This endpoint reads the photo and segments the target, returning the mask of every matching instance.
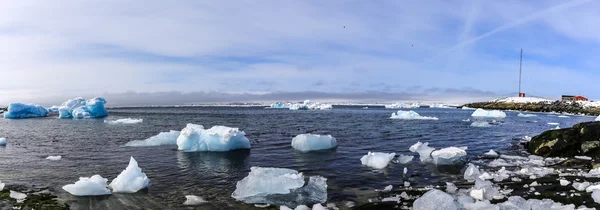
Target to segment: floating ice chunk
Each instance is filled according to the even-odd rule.
[[[4,189],[5,185],[5,183],[2,183],[0,180],[0,191],[2,191]]]
[[[471,181],[475,181],[480,175],[480,172],[477,166],[476,166],[471,163],[469,163],[467,168],[465,171],[463,176],[465,180]]]
[[[433,160],[433,158],[431,156],[431,154],[435,149],[428,146],[429,143],[425,143],[417,142],[409,148],[410,151],[419,153],[420,158],[421,162],[432,162]]]
[[[78,181],[73,184],[69,184],[62,187],[63,189],[71,194],[78,196],[85,196],[106,195],[111,194],[110,190],[107,187],[107,179],[103,178],[99,175],[95,175],[89,178],[87,177],[81,177],[79,181]]]
[[[393,188],[393,186],[391,185],[389,185],[385,187],[382,191],[383,192],[390,192]]]
[[[57,160],[61,160],[62,156],[49,156],[45,159],[56,161]]]
[[[474,199],[478,200],[482,200],[484,199],[483,194],[484,196],[484,189],[475,189],[470,191],[470,196]]]
[[[596,184],[598,185],[592,185],[588,186],[585,190],[587,191],[585,192],[591,192],[596,190],[600,190],[600,184]]]
[[[409,187],[411,185],[410,182],[405,181],[403,184],[404,184],[404,187]]]
[[[532,137],[528,136],[524,136],[523,139],[523,140],[527,142],[531,141]]]
[[[391,117],[389,118],[393,119],[412,120],[438,120],[438,118],[436,117],[420,116],[418,113],[411,110],[412,111],[404,111],[400,110],[396,112],[398,113],[392,113]]]
[[[591,185],[589,182],[585,182],[581,183],[577,182],[573,182],[572,186],[577,190],[580,191],[584,191],[587,187]]]
[[[483,200],[485,201],[477,201],[473,203],[465,204],[464,208],[468,210],[500,210],[500,209],[497,205],[489,203],[491,202],[487,200]]]
[[[529,186],[533,187],[538,186],[540,186],[539,182],[538,184],[537,181],[533,181],[535,182],[532,182]]]
[[[567,180],[562,179],[559,181],[561,186],[566,186],[570,184],[571,183]]]
[[[112,188],[113,192],[128,193],[134,193],[142,189],[147,188],[150,183],[150,181],[146,175],[146,174],[142,172],[142,169],[138,167],[137,161],[131,156],[129,164],[126,169],[121,172],[109,185]]]
[[[447,182],[446,183],[446,192],[452,194],[456,193],[456,192],[458,189],[453,183]]]
[[[0,146],[5,146],[7,143],[6,138],[0,138]]]
[[[535,117],[538,115],[530,114],[526,114],[520,113],[516,116],[521,117],[527,117],[525,118],[530,117]]]
[[[499,156],[498,153],[497,153],[493,150],[490,149],[489,151],[483,154],[484,157],[491,158],[497,158]]]
[[[78,119],[87,119],[92,117],[89,111],[83,106],[82,107],[78,107],[74,109],[73,110],[71,113],[73,118]]]
[[[185,205],[197,205],[208,202],[202,198],[202,197],[194,195],[186,195],[186,201],[182,204]]]
[[[562,128],[559,126],[557,126],[554,128],[550,130],[558,130]]]
[[[7,112],[4,113],[4,118],[10,119],[29,118],[44,117],[48,116],[49,113],[47,109],[39,105],[31,104],[16,103],[13,103],[9,104]]]
[[[326,210],[328,209],[324,207],[319,203],[315,204],[314,204],[312,208],[312,210]]]
[[[177,145],[177,140],[180,134],[180,131],[176,131],[172,130],[169,132],[162,132],[155,136],[153,136],[145,140],[137,140],[131,141],[125,144],[125,146],[139,147],[148,146],[156,146],[173,145]]]
[[[463,120],[461,121],[463,122],[471,122],[471,119],[465,119]]]
[[[474,108],[464,106],[460,109],[465,110],[477,110]]]
[[[111,121],[106,120],[103,122],[110,124],[131,124],[142,123],[143,121],[143,119],[136,119],[130,118],[127,118],[123,119],[119,119]]]
[[[178,149],[185,151],[227,151],[239,149],[250,149],[250,145],[249,140],[245,137],[245,133],[237,128],[233,128],[222,126],[214,126],[206,131],[202,125],[188,124],[181,132],[177,140]]]
[[[381,169],[385,168],[394,157],[396,153],[390,153],[372,152],[368,152],[368,154],[363,156],[360,160],[361,160],[362,165],[365,165],[369,167],[377,169]]]
[[[316,151],[321,150],[325,150],[334,148],[337,146],[337,142],[335,138],[330,135],[307,134],[300,134],[292,139],[292,143],[291,144],[293,148],[302,152]]]
[[[550,125],[560,125],[560,123],[554,122],[550,122],[546,124]]]
[[[431,153],[431,156],[433,159],[434,164],[439,165],[457,165],[464,164],[466,161],[466,147],[462,148],[454,147],[447,147],[449,148],[445,148],[438,150],[436,150]]]
[[[401,196],[399,195],[394,195],[396,196],[387,197],[382,199],[382,202],[395,202],[399,203],[401,200]]]
[[[574,156],[575,159],[584,160],[592,160],[592,158],[587,156]]]
[[[326,178],[319,176],[310,176],[308,184],[304,186],[304,176],[297,171],[289,169],[279,168],[270,168],[252,167],[249,175],[236,183],[236,190],[232,193],[232,197],[246,203],[265,203],[278,205],[285,204],[322,203],[326,202],[327,198],[327,189]]]
[[[503,111],[495,110],[491,110],[477,109],[477,110],[473,112],[471,116],[473,117],[490,118],[505,118],[506,116],[506,115]]]
[[[103,117],[108,116],[108,113],[104,106],[106,104],[106,100],[104,98],[98,97],[85,101],[85,99],[81,97],[76,98],[64,101],[58,109],[59,114],[59,118],[74,118],[78,119],[91,118],[99,118]]]
[[[26,194],[10,190],[10,192],[9,197],[17,200],[18,203],[20,203],[24,201],[27,196]]]
[[[416,200],[414,201],[413,206],[413,210],[457,210],[458,206],[453,197],[450,195],[442,191],[436,189],[432,189]]]
[[[399,155],[399,157],[397,159],[400,164],[406,164],[410,162],[414,159],[414,156],[406,155]]]
[[[490,180],[494,178],[494,177],[487,172],[485,172],[479,176],[480,179],[485,180]]]
[[[295,210],[286,206],[280,206],[280,210]]]
[[[106,104],[106,100],[105,99],[100,97],[95,97],[97,98],[93,98],[86,101],[86,108],[89,112],[92,118],[98,118],[108,116],[108,112],[105,108],[104,104]]]
[[[596,203],[600,204],[600,190],[594,190],[591,196],[595,203]]]
[[[600,117],[599,115],[596,119],[595,117],[595,121],[600,121]],[[600,193],[599,192],[599,194],[600,194]]]
[[[484,121],[474,121],[476,122],[472,122],[470,126],[473,127],[489,127],[493,126],[488,122]]]
[[[558,118],[569,118],[569,116],[561,115],[559,115]]]

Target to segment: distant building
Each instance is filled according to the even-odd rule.
[[[562,95],[562,101],[589,101],[589,99],[583,96],[578,96],[566,95]]]
[[[525,93],[519,93],[519,97],[525,97]]]

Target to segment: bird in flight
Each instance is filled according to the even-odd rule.
[[[346,26],[343,26],[343,28],[346,28]]]

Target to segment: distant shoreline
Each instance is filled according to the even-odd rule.
[[[578,103],[558,101],[547,103],[549,102],[528,103],[501,102],[479,102],[464,104],[463,107],[478,108],[486,109],[505,110],[525,111],[536,112],[552,112],[561,113],[580,114],[594,116],[600,116],[600,107],[585,107]]]

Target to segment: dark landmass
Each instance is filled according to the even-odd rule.
[[[496,102],[479,102],[462,105],[464,106],[474,108],[492,109],[501,110],[516,110],[520,111],[543,112],[551,112],[564,113],[581,114],[597,116],[600,115],[600,108],[596,107],[584,107],[578,103],[573,103],[560,101],[556,101],[551,103],[542,102],[536,103],[518,103]]]
[[[29,188],[25,186],[15,185],[11,185],[9,186],[5,186],[1,192],[0,190],[0,209],[8,209],[35,210],[39,209],[58,210],[68,210],[69,206],[65,204],[62,204],[57,201],[57,196],[50,192],[48,188]],[[28,194],[24,201],[18,203],[17,200],[10,197],[10,190]]]
[[[572,128],[566,128],[554,130],[548,130],[537,136],[533,137],[531,141],[526,144],[526,149],[533,154],[545,157],[563,157],[586,156],[590,157],[594,160],[600,159],[600,122],[596,121],[597,122],[585,122],[574,125]]]

